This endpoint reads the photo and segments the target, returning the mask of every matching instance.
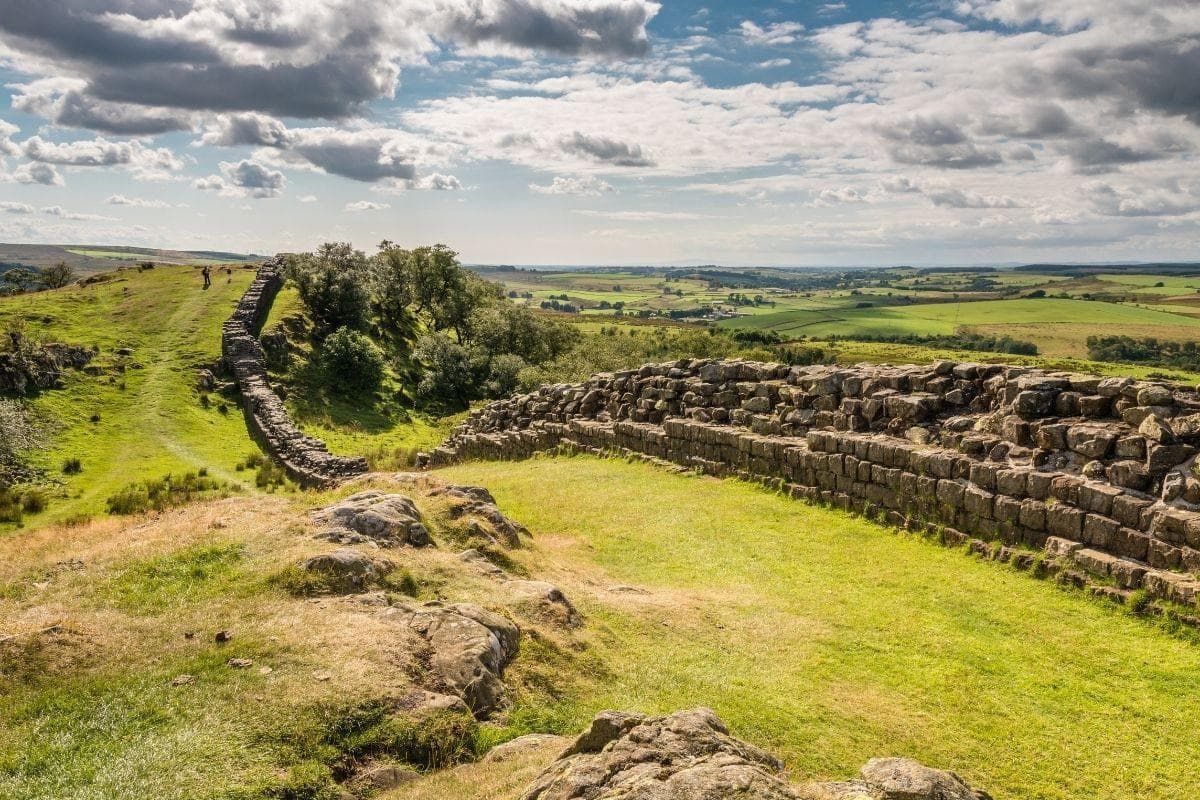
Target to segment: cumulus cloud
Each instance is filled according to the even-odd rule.
[[[0,118],[0,156],[11,155],[16,155],[19,151],[19,147],[11,139],[12,135],[18,133],[20,129],[15,125]]]
[[[195,115],[187,112],[153,108],[131,103],[113,103],[94,98],[85,93],[86,81],[75,79],[49,78],[14,87],[13,108],[42,117],[61,127],[88,129],[108,134],[126,136],[150,136],[176,131],[191,130],[195,123]]]
[[[384,210],[391,208],[389,203],[382,203],[371,201],[364,200],[360,201],[347,203],[343,210],[347,212],[362,212]]]
[[[29,184],[38,184],[48,186],[61,186],[65,184],[61,175],[53,165],[42,163],[28,163],[20,166],[13,172],[13,179],[20,183]]]
[[[761,46],[774,46],[794,43],[804,28],[802,24],[788,21],[771,23],[764,28],[750,20],[744,20],[740,25],[738,30],[743,39],[748,43]]]
[[[170,203],[159,200],[152,200],[141,198],[131,197],[121,194],[115,194],[109,196],[106,201],[107,204],[140,208],[153,208],[158,209],[173,207]]]
[[[31,214],[35,212],[35,208],[25,203],[9,201],[2,201],[0,204],[0,211],[11,214]]]
[[[583,196],[599,196],[606,193],[615,192],[614,186],[595,176],[555,176],[549,185],[537,184],[529,184],[530,190],[536,193],[546,195]]]
[[[699,213],[676,211],[668,212],[648,210],[602,211],[586,210],[577,210],[573,212],[585,216],[598,217],[613,220],[635,222],[655,222],[690,221],[704,219],[708,216]]]
[[[87,213],[71,212],[58,205],[54,205],[41,208],[41,213],[47,215],[70,221],[111,221],[115,218],[95,214]]]
[[[101,138],[60,143],[47,141],[36,135],[22,142],[21,151],[32,161],[47,165],[78,167],[103,167],[122,166],[132,170],[140,177],[147,179],[159,179],[183,168],[183,161],[168,148],[150,148],[137,141],[111,141]]]
[[[654,161],[645,155],[640,144],[627,142],[600,135],[590,135],[577,131],[561,138],[559,144],[563,151],[590,159],[603,164],[619,167],[645,167],[654,165]]]
[[[481,51],[515,54],[545,52],[568,56],[621,57],[641,55],[647,50],[646,25],[660,7],[649,0],[483,0],[336,0],[282,3],[277,0],[75,0],[71,8],[54,11],[25,0],[0,0],[0,41],[28,71],[78,82],[57,95],[33,90],[24,92],[25,101],[57,121],[83,123],[111,133],[158,132],[187,123],[187,112],[255,111],[301,118],[343,118],[359,112],[368,102],[394,95],[401,62],[417,62],[439,47],[439,42]]]
[[[1015,199],[1006,196],[984,195],[953,187],[927,189],[925,193],[935,206],[959,209],[982,209],[1015,208],[1020,205]]]
[[[233,197],[250,197],[259,199],[274,198],[281,194],[287,182],[283,173],[258,162],[244,159],[238,162],[220,162],[221,173],[198,179],[193,183],[194,188],[207,191],[218,191],[222,196]]]

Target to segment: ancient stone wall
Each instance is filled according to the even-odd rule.
[[[1142,588],[1152,597],[1195,606],[1200,587],[1200,482],[1191,470],[1200,442],[1200,395],[1158,383],[992,365],[940,362],[927,366],[798,367],[737,361],[686,360],[596,376],[581,384],[551,386],[491,404],[472,414],[430,458],[432,466],[470,458],[518,458],[555,448],[640,454],[720,475],[760,480],[802,497],[865,513],[896,525],[923,530],[997,557],[1053,566],[1071,580],[1122,600]]]
[[[257,335],[269,312],[275,297],[283,285],[283,261],[278,257],[264,263],[222,330],[222,351],[224,364],[234,377],[242,396],[242,406],[250,431],[279,462],[293,479],[305,486],[324,487],[367,471],[366,459],[339,457],[330,454],[323,442],[303,434],[290,418],[282,400],[272,389],[268,380],[266,356]]]

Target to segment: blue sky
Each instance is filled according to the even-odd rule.
[[[1194,161],[1200,134],[1200,8],[1194,1],[1076,0],[950,0],[924,3],[848,2],[655,3],[648,0],[408,0],[0,0],[0,241],[101,243],[264,252],[305,249],[336,238],[370,250],[379,240],[449,243],[471,262],[535,264],[699,263],[812,265],[1200,258],[1200,185]]]

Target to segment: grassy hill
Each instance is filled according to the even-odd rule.
[[[467,465],[440,472],[439,477],[492,487],[504,512],[531,527],[531,541],[508,554],[513,570],[557,583],[583,613],[584,626],[565,630],[508,604],[497,584],[458,562],[459,540],[431,497],[419,496],[439,548],[387,551],[411,577],[419,598],[479,602],[514,616],[525,631],[520,654],[505,676],[515,704],[509,712],[469,735],[477,748],[530,731],[574,733],[600,708],[663,711],[703,704],[715,708],[737,735],[782,754],[794,779],[849,776],[869,755],[900,754],[954,769],[998,797],[1055,800],[1173,800],[1200,780],[1200,755],[1187,698],[1200,694],[1200,649],[1100,601],[851,516],[791,500],[753,485],[669,473],[645,464],[581,457]],[[330,548],[313,538],[306,512],[332,495],[284,495],[204,502],[152,518],[111,519],[0,538],[0,628],[21,635],[0,648],[0,797],[142,800],[328,798],[328,772],[381,737],[369,711],[377,702],[406,695],[419,671],[403,639],[360,597],[292,597],[277,578],[301,558]],[[515,800],[523,786],[507,762],[428,773],[380,798]],[[376,478],[371,485],[386,491],[413,491]],[[233,632],[228,644],[213,641],[222,628]],[[247,668],[230,667],[229,658],[249,659]],[[391,587],[393,603],[409,600]]]
[[[162,265],[191,265],[207,263],[218,265],[237,265],[262,259],[258,256],[210,251],[187,251],[121,246],[80,244],[44,245],[0,243],[0,269],[13,266],[44,267],[64,261],[83,274],[90,274],[149,261]]]
[[[0,330],[21,323],[28,337],[98,347],[97,374],[67,371],[65,389],[44,391],[29,403],[51,433],[49,448],[35,455],[35,463],[47,471],[56,485],[47,513],[27,520],[27,525],[104,511],[105,499],[127,483],[205,469],[215,478],[242,483],[234,465],[257,447],[250,439],[238,407],[215,400],[205,409],[196,388],[198,370],[220,358],[219,329],[252,279],[252,270],[239,268],[217,274],[210,291],[202,291],[199,273],[194,267],[161,267],[150,270],[127,269],[102,282],[0,299]],[[82,472],[72,475],[62,474],[61,464],[72,457],[81,460]]]

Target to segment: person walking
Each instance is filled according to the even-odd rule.
[[[212,284],[211,277],[211,268],[209,265],[205,265],[202,269],[202,274],[204,282],[203,288],[206,289],[210,288]]]

